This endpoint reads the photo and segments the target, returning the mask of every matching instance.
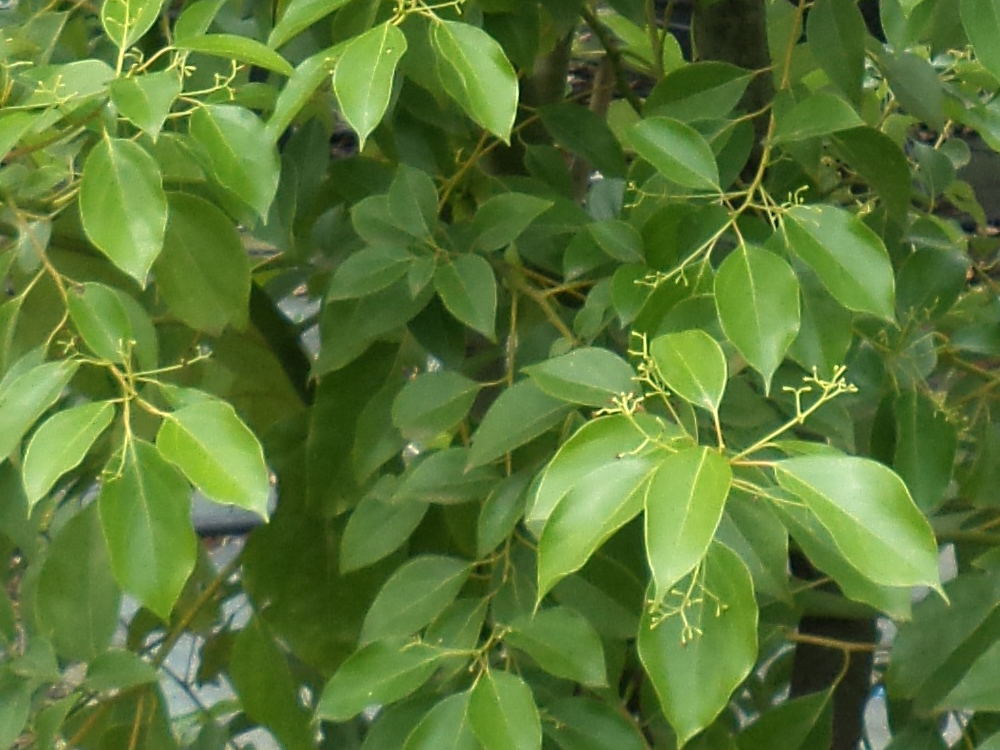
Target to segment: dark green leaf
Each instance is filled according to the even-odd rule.
[[[340,549],[340,568],[343,573],[367,566],[383,558],[401,546],[423,519],[429,507],[427,503],[411,500],[395,503],[381,499],[375,491],[365,496],[353,510],[344,531]]]
[[[395,425],[406,438],[418,441],[425,441],[456,426],[468,413],[480,389],[479,384],[456,372],[441,370],[422,374],[407,383],[395,397],[392,407],[392,418]]]
[[[564,102],[543,107],[539,111],[543,123],[557,144],[582,158],[591,166],[607,177],[625,177],[625,157],[620,145],[605,122],[588,108],[575,103]]]
[[[606,702],[584,697],[562,698],[554,704],[546,706],[547,712],[555,721],[545,725],[545,733],[563,750],[604,750],[609,747],[618,750],[647,750],[648,746],[635,724],[629,721],[617,707]]]
[[[962,23],[971,44],[980,63],[995,77],[1000,79],[1000,53],[995,42],[1000,34],[1000,4],[995,0],[961,0],[960,5]]]
[[[595,347],[584,347],[528,367],[523,370],[539,388],[547,394],[565,401],[597,407],[608,407],[615,397],[635,392],[634,371],[628,363],[609,350]]]
[[[540,750],[542,741],[540,720],[531,690],[522,679],[511,673],[488,668],[471,692],[468,718],[476,737],[486,750]]]
[[[665,115],[684,122],[693,122],[701,120],[717,120],[727,117],[740,101],[751,80],[751,75],[749,71],[724,62],[710,61],[700,61],[687,64],[669,72],[648,97],[646,104],[646,114]]]
[[[837,95],[822,91],[810,94],[777,117],[773,138],[773,142],[795,141],[824,136],[863,125],[861,118],[854,108]],[[848,0],[847,5],[854,5]]]
[[[156,682],[157,676],[155,668],[147,661],[130,651],[118,650],[110,650],[104,652],[91,662],[87,669],[85,686],[90,690],[101,692],[124,689]]]
[[[476,554],[480,557],[485,557],[511,534],[524,512],[527,489],[530,477],[527,473],[518,473],[506,478],[487,498],[483,505],[478,519],[477,530]]]
[[[394,502],[432,502],[444,504],[454,504],[482,498],[490,491],[499,477],[492,467],[482,466],[470,467],[471,451],[460,447],[451,447],[425,456],[405,474],[394,496]]]
[[[893,140],[880,131],[870,127],[861,127],[837,132],[832,139],[837,151],[850,167],[875,189],[892,217],[902,219],[908,209],[912,190],[909,166],[906,157]]]
[[[540,610],[533,615],[525,615],[511,622],[505,640],[510,645],[527,653],[546,671],[556,676],[593,687],[599,687],[607,684],[607,679],[603,647],[599,636],[587,620],[575,610],[564,607],[555,607]]]
[[[433,180],[426,172],[404,165],[399,165],[387,195],[389,214],[398,225],[416,238],[421,239],[431,236],[437,224],[438,202],[437,190]]]
[[[864,19],[854,0],[818,0],[808,14],[807,31],[810,51],[831,81],[855,104],[860,104],[865,61],[865,43],[866,29]]]
[[[476,750],[480,747],[475,738],[468,720],[470,692],[463,692],[449,696],[433,707],[407,737],[403,750]]]
[[[906,483],[917,506],[927,514],[941,505],[952,476],[952,468],[957,449],[957,431],[946,415],[927,397],[915,391],[907,391],[899,395],[894,405],[896,428],[896,447],[893,466]]]
[[[366,247],[348,256],[338,267],[334,274],[327,292],[327,299],[332,300],[351,299],[361,297],[381,290],[405,276],[416,257],[403,248],[390,245],[376,245]]]
[[[533,221],[553,205],[552,201],[523,193],[506,192],[491,198],[478,207],[472,225],[475,236],[473,246],[481,251],[488,252],[500,249],[515,241]]]
[[[460,255],[452,261],[439,266],[435,272],[434,283],[437,292],[448,311],[462,322],[493,340],[495,336],[495,322],[497,302],[497,284],[493,269],[485,259],[477,255]]]

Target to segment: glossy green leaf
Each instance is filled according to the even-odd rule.
[[[112,472],[104,480],[98,500],[101,521],[115,577],[122,589],[134,596],[142,605],[167,620],[189,576],[194,569],[197,553],[197,542],[190,516],[192,489],[180,473],[163,458],[153,445],[135,438],[124,447],[124,454],[111,457],[108,470]]]
[[[334,68],[337,60],[345,45],[341,43],[313,55],[300,62],[279,93],[273,109],[265,127],[270,142],[276,143],[286,129],[306,106],[317,90]]]
[[[171,109],[182,89],[182,82],[176,71],[169,70],[143,75],[116,79],[110,86],[112,100],[120,114],[149,135],[155,142]]]
[[[367,138],[381,121],[388,107],[396,68],[407,47],[406,38],[396,25],[386,22],[351,40],[345,47],[336,64],[333,76],[333,85],[343,116],[356,132],[362,149]]]
[[[479,206],[473,219],[472,226],[475,237],[472,246],[485,253],[503,248],[516,240],[530,224],[553,205],[552,201],[527,194],[512,192],[506,192],[492,197]]]
[[[431,41],[439,76],[446,92],[473,120],[505,142],[509,141],[518,103],[518,89],[516,75],[501,46],[483,30],[465,23],[440,19],[431,28]]]
[[[218,208],[204,199],[183,193],[171,193],[168,198],[170,212],[163,250],[154,266],[158,287],[174,316],[192,328],[218,334],[229,324],[241,329],[248,321],[251,279],[250,260],[233,222]]]
[[[542,741],[540,720],[531,690],[521,678],[511,673],[489,668],[482,676],[472,690],[469,702],[469,722],[475,735],[485,750],[540,750]]]
[[[197,107],[190,117],[190,134],[204,150],[206,160],[216,181],[233,192],[254,210],[262,219],[266,218],[277,189],[280,167],[277,152],[262,121],[247,109],[238,106],[213,104]]]
[[[428,624],[455,599],[470,574],[472,566],[469,562],[451,557],[436,555],[423,555],[412,558],[398,568],[379,591],[364,621],[360,638],[362,644],[395,637],[410,635]]]
[[[78,363],[67,360],[44,363],[30,368],[17,375],[0,383],[0,456],[6,457],[12,453],[28,430],[48,408],[56,402],[78,368]]]
[[[894,277],[888,254],[882,240],[857,217],[838,207],[827,205],[802,205],[791,208],[785,215],[783,226],[790,249],[814,271],[828,291],[847,309],[860,312],[867,312],[888,320],[894,318]]]
[[[103,401],[79,405],[57,412],[42,423],[32,436],[26,448],[22,468],[23,481],[30,508],[50,491],[60,477],[80,463],[102,432],[110,425],[115,413],[113,402]]]
[[[718,167],[710,147],[702,135],[688,125],[666,117],[653,117],[642,120],[628,131],[629,143],[641,157],[653,165],[664,177],[682,186],[697,189],[718,189],[719,177]]]
[[[445,306],[457,319],[491,339],[495,339],[495,323],[497,303],[497,284],[493,269],[485,259],[477,255],[462,255],[439,266],[435,272],[434,279],[435,288]]]
[[[153,158],[140,146],[130,140],[103,138],[93,149],[85,161],[80,185],[79,208],[84,229],[89,239],[120,269],[144,286],[148,271],[162,248],[167,220],[167,203],[158,166]]]
[[[295,70],[286,59],[269,47],[256,40],[246,36],[235,34],[219,33],[182,37],[175,41],[178,47],[191,51],[246,63],[290,77]]]
[[[712,337],[700,330],[691,330],[659,336],[650,343],[649,352],[660,376],[669,388],[682,398],[716,414],[725,389],[727,377],[727,366],[723,350]]]
[[[420,374],[404,385],[392,403],[392,422],[406,438],[418,441],[429,439],[456,426],[466,416],[482,386],[457,372],[442,370]]]
[[[962,24],[979,62],[995,77],[1000,78],[1000,53],[995,42],[1000,34],[1000,3],[995,0],[959,0]]]
[[[615,397],[635,392],[635,372],[625,360],[607,349],[592,347],[584,347],[528,367],[523,370],[541,390],[550,395],[565,401],[597,407],[608,407]]]
[[[528,380],[523,380],[504,390],[490,407],[474,435],[469,457],[469,466],[478,466],[489,463],[535,438],[561,422],[570,412],[572,407],[563,401],[547,395]]]
[[[109,39],[118,47],[123,50],[132,46],[151,28],[158,18],[166,0],[103,0],[100,11],[101,24]]]
[[[395,639],[367,644],[348,657],[327,683],[321,695],[316,711],[318,718],[333,721],[347,721],[368,707],[392,703],[408,695],[429,679],[443,655],[440,649],[421,643]]]
[[[349,0],[292,0],[284,6],[282,14],[268,36],[267,45],[273,48],[278,48],[307,28],[344,5]]]
[[[493,468],[488,466],[470,467],[470,450],[460,447],[451,447],[423,456],[402,478],[393,498],[394,502],[432,502],[442,504],[455,504],[483,498],[491,491],[499,477]]]
[[[254,435],[239,418],[231,405],[212,399],[196,400],[168,415],[161,424],[156,440],[156,447],[166,459],[177,466],[187,478],[207,496],[217,502],[235,505],[254,512],[266,519],[268,515],[268,500],[270,493],[270,482],[261,447]]]
[[[402,750],[477,750],[480,746],[476,740],[468,720],[470,692],[463,692],[448,696],[430,710],[407,737]]]
[[[807,16],[807,35],[810,42],[809,48],[814,58],[829,78],[852,102],[860,103],[865,61],[865,45],[866,29],[864,19],[854,0],[818,0]]]
[[[705,120],[718,120],[726,118],[739,103],[752,78],[750,71],[725,62],[707,60],[686,64],[668,73],[656,86],[648,98],[646,104],[646,115],[664,115],[685,122],[693,122]]]
[[[677,582],[693,570],[706,554],[719,525],[732,480],[732,471],[727,460],[718,452],[704,445],[682,450],[663,459],[646,488],[645,497],[645,532],[646,550],[655,585],[655,601],[662,602]]]
[[[775,471],[779,485],[802,500],[830,532],[843,555],[870,580],[888,586],[939,585],[937,546],[929,524],[914,503],[903,481],[887,467],[869,459],[849,456],[819,455],[785,459],[776,464]]]
[[[836,94],[821,91],[810,94],[777,117],[773,138],[774,143],[796,141],[824,136],[863,125],[863,121],[855,109]]]
[[[685,606],[687,616],[682,620],[678,613],[644,612],[638,636],[639,657],[655,689],[665,716],[673,728],[680,744],[684,744],[713,721],[726,706],[733,692],[749,673],[757,659],[757,610],[750,574],[738,556],[723,545],[714,544],[704,562],[704,576],[700,594],[685,604],[676,595],[664,603],[668,606]],[[683,584],[677,588],[683,592],[687,587]]]
[[[426,515],[429,506],[426,502],[408,501],[396,503],[384,500],[374,492],[365,496],[353,510],[344,530],[340,548],[340,568],[343,573],[371,565],[402,546]]]
[[[799,282],[792,268],[780,257],[757,246],[741,245],[722,262],[715,279],[715,299],[721,325],[727,337],[737,348],[750,365],[762,375],[767,393],[773,375],[800,329]]]
[[[98,356],[111,362],[123,362],[133,339],[132,325],[123,293],[116,289],[94,282],[88,282],[78,288],[67,290],[67,307],[71,318],[84,343]]]
[[[599,687],[607,684],[607,679],[603,647],[599,636],[590,623],[576,610],[564,607],[554,607],[540,610],[532,615],[526,615],[511,622],[509,631],[504,638],[508,644],[527,653],[546,671],[556,676],[593,687]]]

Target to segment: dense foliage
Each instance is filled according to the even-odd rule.
[[[674,2],[556,0],[246,0],[13,0],[0,11],[0,270],[6,287],[0,317],[0,531],[5,585],[0,597],[0,746],[218,749],[252,726],[266,726],[285,748],[615,748],[819,748],[829,746],[835,693],[852,653],[872,655],[887,690],[894,749],[935,747],[945,718],[966,748],[999,748],[1000,634],[1000,369],[997,241],[967,176],[1000,144],[1000,0],[883,0],[874,37],[854,0],[702,0],[694,9],[694,59],[670,29]],[[171,717],[160,694],[166,656],[185,633],[200,636],[198,683],[231,683],[237,700]],[[191,489],[264,518],[235,560],[217,571],[190,522]],[[880,615],[900,625],[892,643],[846,641],[798,629],[804,615],[872,622]],[[804,644],[842,653],[844,667],[815,692],[788,691],[793,659]],[[938,557],[946,544],[957,576],[941,585]],[[245,593],[252,613],[235,617],[231,604]]]

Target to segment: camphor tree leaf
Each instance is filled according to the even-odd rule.
[[[525,372],[538,387],[547,394],[566,401],[597,407],[610,406],[613,397],[635,392],[634,371],[626,361],[609,350],[596,347],[584,347],[524,368]]]
[[[351,254],[337,267],[327,291],[327,299],[334,300],[358,298],[384,289],[403,277],[415,260],[415,256],[402,247],[391,245],[373,245],[361,249]]]
[[[477,750],[481,747],[475,738],[468,720],[470,693],[468,691],[450,695],[437,704],[423,717],[406,738],[403,750]]]
[[[1000,30],[1000,3],[996,0],[960,0],[961,21],[978,60],[994,77],[1000,78],[1000,51],[995,43]]]
[[[190,117],[190,134],[203,149],[209,168],[218,183],[233,192],[253,209],[260,218],[265,220],[277,190],[280,167],[278,155],[262,121],[248,109],[232,105],[212,105],[197,107]]]
[[[288,76],[293,75],[294,69],[289,62],[271,48],[252,38],[236,34],[219,33],[182,37],[176,41],[177,46],[183,49],[250,64]]]
[[[109,426],[116,410],[110,400],[79,405],[57,412],[43,422],[28,442],[22,467],[23,482],[30,509],[49,492],[61,476],[77,466],[103,431]]]
[[[788,263],[778,256],[757,246],[743,244],[732,252],[722,263],[715,278],[715,299],[721,325],[726,335],[752,367],[762,374],[765,385],[765,392],[769,391],[772,376],[798,332],[800,323],[799,284],[796,275]]]
[[[168,197],[169,217],[163,250],[154,265],[158,288],[176,318],[193,328],[218,334],[229,324],[241,329],[247,324],[251,282],[250,260],[232,221],[218,208],[202,198],[184,193],[171,193]]]
[[[177,466],[191,482],[207,496],[217,502],[235,505],[254,512],[267,520],[270,483],[260,444],[229,404],[210,398],[190,402],[164,418],[156,438],[156,447],[166,459]]]
[[[360,638],[362,644],[394,637],[410,635],[428,624],[444,610],[456,597],[470,574],[472,567],[469,562],[441,555],[423,555],[409,559],[393,573],[379,591],[365,618]]]
[[[465,23],[439,19],[432,25],[431,40],[438,71],[445,90],[474,121],[506,143],[509,139],[517,108],[518,90],[516,75],[501,46],[483,30]]]
[[[445,306],[457,319],[491,339],[495,340],[495,322],[497,302],[497,287],[495,275],[488,261],[477,255],[462,255],[437,267],[434,277],[435,288]]]
[[[479,206],[473,219],[472,226],[475,237],[471,246],[481,251],[486,252],[500,249],[515,241],[533,221],[553,205],[552,201],[525,193],[507,192],[492,197]]]
[[[167,70],[159,72],[116,79],[110,85],[111,97],[120,114],[144,131],[155,141],[174,102],[181,93],[182,83],[177,71]]]
[[[100,15],[101,24],[109,39],[122,51],[136,43],[155,23],[166,0],[104,0],[101,6]]]
[[[426,682],[434,672],[438,663],[445,655],[441,649],[419,642],[409,642],[402,639],[392,639],[366,644],[347,658],[327,683],[321,695],[317,708],[317,718],[333,721],[345,721],[355,716],[369,706],[390,704],[408,695]]]
[[[649,352],[661,377],[668,387],[682,398],[715,414],[718,410],[725,388],[727,376],[727,367],[724,353],[716,341],[701,329],[661,335],[650,343]]]
[[[469,703],[469,721],[475,735],[485,750],[540,750],[542,741],[541,726],[537,708],[530,688],[521,678],[511,673],[489,668],[481,677],[472,691]]]
[[[782,112],[780,117],[776,116],[776,123],[773,142],[794,141],[819,137],[860,126],[864,124],[861,118],[852,106],[839,96],[830,92],[821,91],[812,93]]]
[[[790,249],[814,271],[828,291],[847,309],[859,312],[867,312],[887,320],[894,319],[894,275],[888,254],[882,240],[857,217],[842,209],[831,205],[801,205],[792,207],[785,215],[782,224]]]
[[[279,93],[265,128],[270,142],[276,143],[288,126],[292,123],[333,69],[346,43],[343,42],[310,56],[298,64],[295,70]]]
[[[704,561],[704,577],[694,597],[686,602],[676,595],[663,602],[666,607],[685,607],[685,620],[675,611],[670,612],[645,610],[638,636],[639,657],[655,689],[665,715],[677,735],[678,743],[683,744],[713,721],[729,702],[731,694],[750,672],[757,658],[757,626],[758,614],[750,574],[738,556],[723,545],[714,543]],[[685,591],[688,584],[682,583],[678,590]]]
[[[128,352],[133,335],[131,320],[123,298],[125,294],[118,290],[96,282],[87,282],[79,287],[67,290],[67,306],[71,319],[84,342],[97,356],[112,362],[123,362]]]
[[[855,2],[851,0],[818,0],[807,16],[807,34],[812,55],[832,82],[855,104],[860,103],[865,60],[865,43],[866,29],[864,19]]]
[[[99,512],[114,575],[120,586],[147,608],[167,620],[189,576],[194,569],[197,553],[197,541],[190,516],[192,490],[186,479],[149,443],[136,438],[126,442],[122,452],[111,457],[98,499]]]
[[[530,476],[527,472],[519,472],[505,478],[489,495],[481,508],[477,523],[476,548],[478,557],[485,557],[509,536],[523,515]]]
[[[718,452],[704,445],[682,450],[662,460],[645,490],[645,530],[646,550],[655,585],[655,602],[662,602],[676,583],[694,569],[707,552],[720,522],[732,480],[732,471],[727,460]]]
[[[455,504],[483,498],[498,480],[499,476],[493,468],[488,466],[469,467],[469,449],[455,446],[423,455],[403,476],[393,497],[393,502],[432,502],[442,504]]]
[[[383,558],[401,546],[417,527],[426,514],[429,507],[428,503],[411,500],[396,503],[383,499],[374,491],[363,497],[352,511],[342,536],[340,550],[340,570],[344,573],[367,566]]]
[[[389,215],[397,225],[416,238],[421,239],[431,236],[437,224],[438,202],[437,189],[433,180],[425,171],[402,164],[398,167],[387,194],[387,199]]]
[[[682,186],[697,189],[718,189],[719,177],[718,167],[710,146],[698,132],[684,123],[665,117],[645,118],[628,130],[628,142],[640,156],[654,166],[664,177]]]
[[[27,369],[19,374],[0,383],[0,456],[5,457],[10,455],[28,430],[47,409],[57,401],[78,368],[78,363],[68,360],[44,363]]]
[[[454,427],[465,417],[472,405],[481,387],[478,383],[456,372],[445,370],[440,370],[420,374],[405,384],[392,403],[392,422],[406,438],[417,441],[426,440]]]
[[[105,137],[95,146],[85,161],[80,187],[79,208],[83,227],[89,239],[119,268],[144,286],[150,267],[162,248],[167,220],[167,203],[157,162],[141,146],[129,140]]]
[[[285,5],[284,10],[268,36],[267,45],[273,48],[278,48],[314,23],[320,20],[348,2],[348,0],[293,0]]]
[[[869,459],[850,456],[816,455],[791,458],[776,462],[775,473],[780,486],[803,501],[829,531],[841,552],[868,579],[887,586],[940,586],[937,547],[930,524],[914,503],[903,481],[887,467]]]
[[[362,149],[368,137],[382,119],[388,107],[397,65],[407,47],[407,39],[398,27],[390,22],[385,22],[354,38],[347,44],[337,61],[333,76],[333,85],[343,116],[356,132]]]
[[[958,442],[956,427],[931,399],[917,391],[910,390],[898,395],[894,405],[894,414],[896,425],[896,446],[893,462],[894,468],[905,481],[917,506],[926,513],[934,510],[945,500],[945,493],[951,478]]]
[[[510,630],[504,638],[508,644],[527,653],[546,671],[553,675],[589,686],[598,687],[606,685],[607,681],[603,647],[599,635],[590,623],[577,610],[564,607],[553,607],[540,610],[532,615],[525,615],[510,623]]]

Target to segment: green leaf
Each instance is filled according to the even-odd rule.
[[[960,0],[960,8],[962,24],[979,62],[995,77],[1000,79],[1000,50],[997,49],[996,40],[1000,34],[1000,3],[996,0]]]
[[[445,91],[475,122],[507,143],[515,117],[518,99],[518,88],[516,74],[499,44],[481,29],[462,22],[439,19],[432,25],[431,41],[439,75]]]
[[[181,39],[187,37],[199,36],[205,34],[226,0],[196,0],[185,5],[174,26],[174,34],[176,38]]]
[[[588,108],[576,103],[564,102],[540,107],[539,114],[543,124],[557,144],[582,158],[591,166],[607,177],[618,178],[624,177],[626,171],[624,154],[620,145],[609,128],[606,122]]]
[[[837,95],[829,92],[813,92],[776,117],[776,123],[772,140],[775,143],[820,137],[864,125],[863,121],[854,108]]]
[[[110,473],[103,483],[98,500],[101,521],[113,571],[120,586],[142,604],[166,621],[195,565],[197,554],[197,540],[191,522],[191,488],[179,472],[164,459],[154,446],[134,438],[123,449],[124,453],[112,457],[108,468]]]
[[[832,139],[838,153],[858,175],[874,188],[892,217],[900,221],[904,218],[909,206],[912,189],[912,183],[909,166],[905,155],[892,139],[877,129],[865,126],[842,131],[835,134]]]
[[[89,661],[107,648],[118,625],[120,594],[111,572],[106,544],[100,525],[97,506],[92,504],[72,517],[58,532],[41,567],[35,603],[35,609],[42,633],[50,637],[60,656],[72,661]]]
[[[477,750],[480,746],[476,740],[468,720],[470,692],[464,692],[451,695],[441,701],[430,710],[407,737],[402,750]]]
[[[396,396],[392,406],[392,422],[408,440],[425,441],[453,428],[464,419],[476,398],[481,386],[477,383],[456,372],[443,370],[420,374],[405,384]]]
[[[167,221],[167,204],[157,163],[142,147],[127,139],[104,138],[98,142],[85,160],[80,187],[79,208],[84,229],[89,239],[120,269],[144,286],[148,271],[162,247]]]
[[[437,224],[438,204],[437,190],[433,179],[424,171],[400,164],[389,188],[387,196],[389,214],[399,227],[418,239],[425,239],[432,235]]]
[[[411,467],[403,477],[394,496],[394,502],[432,502],[442,504],[455,504],[483,498],[492,488],[499,477],[492,467],[485,466],[469,467],[471,451],[461,447],[451,447],[427,455]]]
[[[808,14],[806,32],[811,53],[832,82],[855,104],[860,104],[865,61],[865,45],[866,29],[864,19],[854,0],[818,0]]]
[[[88,665],[85,683],[87,689],[97,692],[125,689],[137,686],[157,682],[156,668],[139,656],[129,651],[114,649],[102,653]]]
[[[23,111],[15,111],[0,115],[0,158],[5,157],[21,140],[27,134],[34,128],[40,118],[40,114]]]
[[[475,735],[485,750],[540,750],[542,741],[540,720],[531,690],[521,678],[508,672],[488,669],[476,684],[471,693],[468,718]]]
[[[645,537],[647,554],[655,586],[655,602],[663,602],[675,584],[694,569],[707,552],[720,522],[732,480],[732,471],[727,460],[719,452],[704,446],[698,446],[682,450],[663,459],[645,490]]]
[[[179,320],[194,329],[219,334],[228,324],[242,329],[248,321],[251,280],[250,260],[233,222],[218,208],[204,199],[184,193],[171,193],[168,198],[170,212],[163,250],[154,266],[157,285],[172,313]]]
[[[601,249],[612,258],[623,263],[642,263],[644,259],[642,236],[633,225],[621,220],[609,219],[589,224],[587,228],[590,235]]]
[[[133,337],[132,324],[123,298],[124,294],[118,290],[95,282],[89,282],[67,291],[67,307],[71,318],[84,343],[98,356],[111,362],[123,363]]]
[[[693,122],[705,120],[719,120],[727,117],[741,100],[752,78],[751,72],[724,62],[712,61],[700,61],[686,64],[668,73],[654,89],[646,101],[645,110],[647,115],[664,115],[685,122]]]
[[[526,493],[530,477],[528,473],[517,473],[508,477],[488,496],[481,509],[477,524],[476,555],[481,558],[485,557],[510,535],[523,514],[526,500]]]
[[[872,460],[853,456],[817,455],[786,459],[775,463],[775,474],[782,487],[802,500],[830,532],[843,555],[871,581],[889,586],[939,585],[937,546],[929,524],[914,503],[903,481],[888,468]]]
[[[831,745],[832,691],[822,691],[788,700],[763,713],[756,721],[738,735],[739,750],[807,750]]]
[[[737,490],[731,491],[723,517],[714,538],[724,544],[739,555],[750,571],[759,601],[765,601],[769,598],[786,602],[791,600],[788,572],[788,532],[770,505]]]
[[[15,674],[9,666],[0,669],[0,745],[12,748],[17,746],[18,740],[28,721],[31,709],[32,686],[29,680]]]
[[[422,555],[410,559],[398,568],[380,589],[365,618],[360,637],[362,645],[384,639],[410,635],[428,624],[444,610],[456,597],[470,574],[472,566],[469,562],[441,555]]]
[[[906,483],[917,506],[926,513],[930,513],[941,505],[945,498],[945,493],[952,477],[952,468],[956,456],[958,439],[956,428],[931,399],[916,391],[906,391],[897,397],[894,407],[896,427],[896,445],[893,466]]]
[[[847,309],[859,312],[867,312],[887,320],[894,319],[894,277],[889,257],[882,240],[857,217],[838,207],[827,205],[802,205],[793,207],[785,214],[783,225],[788,244],[792,251],[814,271],[828,291]]]
[[[718,189],[719,177],[718,167],[710,146],[701,134],[689,126],[667,117],[654,117],[644,119],[628,130],[628,142],[637,153],[656,168],[665,177],[681,186],[697,189]]]
[[[394,639],[367,644],[346,659],[326,685],[321,695],[317,709],[318,718],[338,722],[347,721],[369,706],[389,704],[409,695],[430,678],[443,654],[441,650],[422,643]]]
[[[668,600],[667,605],[685,606],[685,618],[676,612],[660,614],[647,609],[644,613],[638,636],[638,650],[644,669],[652,682],[666,717],[682,745],[711,723],[728,704],[731,694],[750,672],[757,658],[757,626],[758,614],[750,574],[737,555],[721,544],[713,544],[704,562],[704,578],[697,596],[687,602]],[[687,586],[683,584],[678,587],[683,592]]]
[[[718,410],[725,389],[727,377],[727,366],[723,350],[712,337],[699,329],[661,335],[650,343],[649,352],[664,383],[680,397],[715,414]]]
[[[195,36],[186,36],[175,40],[175,44],[182,49],[250,64],[288,76],[293,75],[294,69],[286,59],[269,47],[256,40],[246,36],[235,34],[220,33]]]
[[[340,43],[307,58],[297,65],[295,70],[279,93],[273,109],[265,127],[270,142],[275,143],[307,104],[317,90],[331,72],[345,44]]]
[[[166,0],[104,0],[101,6],[100,15],[101,24],[108,37],[119,49],[125,50],[134,44],[154,25]]]
[[[527,228],[532,222],[553,205],[552,201],[524,193],[506,192],[492,197],[479,206],[473,219],[472,225],[474,237],[473,247],[483,252],[489,252],[503,248],[515,241]]]
[[[925,58],[910,52],[902,52],[896,55],[884,50],[878,57],[878,62],[888,82],[902,109],[923,120],[934,129],[940,129],[945,121],[945,95],[938,73],[930,62]]]
[[[349,255],[338,267],[334,274],[327,292],[327,299],[334,300],[359,298],[386,288],[405,276],[416,257],[403,248],[391,245],[375,245],[366,247]]]
[[[490,407],[473,436],[472,446],[469,455],[469,466],[478,466],[494,461],[507,453],[537,437],[562,421],[572,410],[571,406],[544,393],[528,380],[523,380],[504,390]]]
[[[541,610],[531,615],[525,615],[511,622],[509,631],[504,638],[508,644],[527,653],[546,671],[556,676],[593,687],[607,686],[607,679],[603,647],[599,635],[585,618],[576,610],[563,607],[554,607]]]
[[[24,457],[22,472],[25,490],[30,509],[49,492],[62,475],[79,465],[100,434],[111,424],[115,411],[113,403],[108,401],[83,404],[58,412],[42,423],[29,442]]]
[[[387,21],[351,40],[345,47],[334,69],[333,86],[343,116],[357,134],[362,150],[369,135],[381,121],[388,107],[396,68],[407,47],[406,38],[397,26]]]
[[[617,707],[603,701],[584,697],[570,697],[546,706],[548,716],[555,720],[545,724],[545,734],[555,742],[561,750],[602,750],[609,747],[618,750],[647,750],[648,746],[635,724],[620,713]]]
[[[0,456],[7,457],[12,453],[27,431],[47,409],[57,401],[79,366],[77,362],[65,361],[48,362],[32,367],[12,378],[5,377],[4,382],[0,382]]]
[[[486,336],[491,340],[495,340],[495,322],[497,302],[497,286],[494,272],[488,261],[477,255],[462,255],[437,267],[434,277],[434,287],[448,311],[462,322]]]
[[[627,362],[609,350],[595,347],[584,347],[528,367],[523,370],[542,391],[561,400],[597,407],[608,407],[614,397],[635,392],[635,372]]]
[[[715,301],[723,331],[751,366],[762,374],[767,394],[774,373],[799,331],[800,321],[798,279],[789,264],[778,256],[757,246],[743,244],[731,253],[722,263],[715,278]]]
[[[172,70],[158,72],[125,78],[116,79],[110,84],[111,97],[120,114],[146,133],[155,141],[158,136],[174,102],[182,91],[182,82],[177,72]]]
[[[409,500],[396,503],[381,499],[376,492],[364,496],[351,513],[343,533],[340,549],[340,570],[344,573],[368,566],[390,554],[404,543],[426,515],[429,505],[423,502]]]
[[[232,406],[224,402],[206,398],[189,404],[165,417],[157,434],[156,447],[166,459],[177,466],[191,482],[207,496],[217,502],[235,505],[254,512],[267,520],[270,483],[261,447],[254,435],[239,418]]]
[[[845,362],[848,350],[853,340],[853,315],[839,304],[826,290],[814,274],[809,272],[800,276],[801,291],[800,298],[801,305],[800,312],[801,316],[800,329],[788,352],[789,357],[800,364],[808,372],[815,366],[820,374],[831,373]]]
[[[280,168],[278,155],[263,123],[251,112],[245,108],[231,105],[204,105],[195,109],[190,119],[190,134],[204,150],[206,161],[216,181],[233,192],[253,209],[261,219],[266,219],[269,208],[277,190]]]
[[[291,0],[285,7],[280,17],[268,36],[267,45],[272,48],[278,48],[307,28],[347,3],[350,0]]]

